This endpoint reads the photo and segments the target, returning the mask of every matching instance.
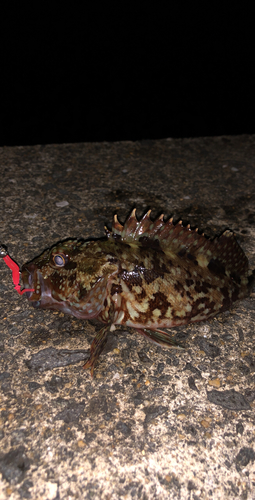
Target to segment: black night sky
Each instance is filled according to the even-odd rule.
[[[97,3],[90,9],[87,3],[81,9],[54,3],[48,10],[22,4],[16,9],[7,7],[2,18],[1,68],[2,82],[0,145],[4,146],[71,142],[137,140],[159,139],[169,137],[190,137],[255,133],[253,16],[246,11],[242,11],[240,4],[231,8],[232,12],[225,12],[216,5],[192,6],[186,7],[181,2],[179,7],[161,9],[155,6],[151,9],[144,3]]]

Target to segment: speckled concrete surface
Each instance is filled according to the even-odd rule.
[[[95,371],[94,380],[81,368],[95,332],[100,326],[97,322],[82,321],[56,312],[31,309],[25,298],[17,294],[13,289],[10,271],[1,260],[0,303],[0,380],[1,386],[0,413],[0,499],[20,499],[156,499],[255,499],[255,416],[254,295],[238,304],[230,311],[206,322],[173,329],[177,339],[185,341],[186,350],[172,351],[155,346],[125,327],[111,334]],[[122,223],[135,205],[140,215],[152,207],[154,217],[163,211],[169,216],[173,214],[200,227],[210,236],[228,227],[234,230],[250,261],[251,268],[255,269],[255,136],[230,137],[115,143],[64,145],[6,148],[0,149],[1,201],[0,241],[8,246],[9,253],[21,265],[52,244],[67,237],[98,237],[103,235],[103,224],[111,225],[112,215],[117,212]]]

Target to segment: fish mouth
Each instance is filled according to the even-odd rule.
[[[67,312],[70,312],[65,303],[60,302],[52,296],[52,287],[46,277],[45,279],[34,263],[29,263],[31,264],[24,265],[21,272],[22,280],[24,285],[24,289],[31,288],[35,291],[30,291],[24,292],[28,300],[34,308],[39,308],[56,309],[63,310],[67,309]]]
[[[24,285],[24,289],[28,288],[29,289],[33,288],[35,291],[29,291],[25,292],[27,299],[31,302],[32,306],[38,308],[41,304],[42,293],[43,295],[44,282],[43,278],[41,274],[35,267],[32,263],[31,265],[26,265],[22,267],[22,273],[21,271],[22,280]]]
[[[29,274],[28,279],[28,284],[27,288],[33,288],[33,279],[31,274]],[[27,291],[29,292],[25,292],[25,294],[28,300],[30,299],[34,292],[32,291]],[[26,289],[26,284],[25,287]]]

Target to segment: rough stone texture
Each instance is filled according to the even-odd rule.
[[[14,292],[10,272],[4,263],[0,261],[0,386],[0,468],[1,474],[0,499],[59,499],[192,499],[255,498],[255,379],[254,326],[255,320],[254,293],[231,310],[210,321],[173,329],[177,339],[186,340],[186,350],[177,352],[154,346],[130,330],[123,328],[111,334],[95,371],[94,380],[82,368],[83,360],[99,324],[95,321],[83,321],[55,312],[31,309],[25,298]],[[9,253],[21,265],[57,241],[69,237],[81,236],[85,238],[102,236],[104,223],[111,225],[112,215],[117,211],[122,222],[135,205],[140,216],[150,206],[153,216],[162,212],[190,222],[212,235],[228,227],[236,232],[239,241],[249,257],[251,268],[255,267],[255,136],[93,144],[52,145],[29,147],[2,148],[0,152],[1,204],[0,241],[8,246]]]

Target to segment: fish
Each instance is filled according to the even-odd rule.
[[[89,357],[84,366],[85,369],[90,368],[92,377],[97,360],[105,345],[108,332],[116,329],[120,325],[133,328],[154,343],[172,348],[180,348],[169,331],[170,327],[206,320],[230,308],[235,302],[248,296],[254,281],[254,272],[249,271],[248,260],[244,252],[238,243],[233,232],[226,230],[219,236],[211,239],[181,221],[174,223],[172,218],[165,220],[163,214],[153,221],[150,215],[150,209],[139,221],[135,208],[122,226],[115,214],[111,230],[105,228],[105,238],[91,240],[69,239],[58,243],[46,250],[38,257],[22,266],[21,275],[28,301],[36,308],[58,310],[81,319],[98,319],[103,325],[91,344]]]

